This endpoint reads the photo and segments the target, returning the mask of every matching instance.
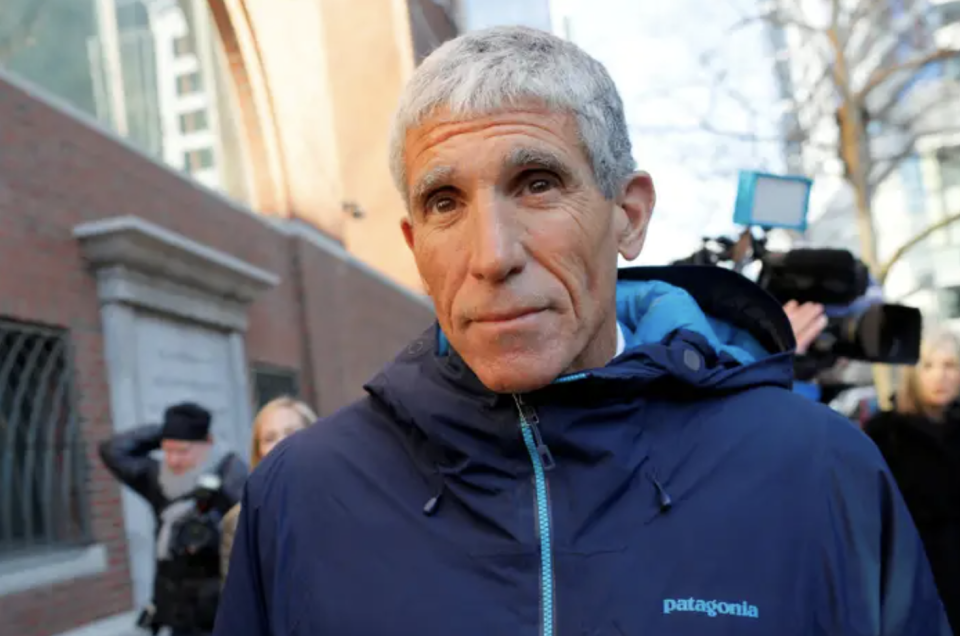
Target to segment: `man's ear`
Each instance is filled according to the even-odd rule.
[[[411,218],[410,218],[409,214],[403,217],[400,222],[403,235],[408,248],[412,251],[414,250],[415,241],[414,236]]]
[[[638,172],[631,175],[624,186],[618,206],[619,215],[618,240],[618,251],[627,260],[634,260],[641,252],[656,200],[656,193],[652,179],[647,172]]]
[[[415,256],[415,239],[412,221],[408,214],[401,219],[401,229],[406,243],[408,247]],[[425,292],[429,297],[430,293],[430,289],[421,275],[421,281]]]

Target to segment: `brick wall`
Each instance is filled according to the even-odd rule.
[[[357,265],[325,240],[291,236],[158,165],[77,118],[0,79],[0,316],[68,328],[76,351],[75,376],[79,394],[78,406],[89,467],[89,489],[94,539],[107,547],[109,564],[107,573],[0,598],[0,636],[47,636],[132,608],[119,487],[96,458],[95,445],[113,432],[95,279],[85,268],[72,229],[82,222],[120,215],[136,215],[280,275],[282,283],[262,296],[251,308],[246,352],[251,360],[300,370],[304,391],[327,414],[360,395],[362,383],[430,321],[432,315],[425,305]]]

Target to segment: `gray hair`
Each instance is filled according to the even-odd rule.
[[[581,142],[589,160],[596,183],[607,200],[615,198],[627,177],[636,169],[621,99],[616,87],[603,65],[574,44],[548,33],[524,27],[495,27],[462,35],[441,45],[417,69],[402,94],[391,132],[390,157],[392,175],[399,190],[408,195],[404,163],[405,135],[408,130],[417,126],[437,110],[445,107],[456,117],[496,113],[533,101],[541,103],[552,111],[569,113],[575,117]]]

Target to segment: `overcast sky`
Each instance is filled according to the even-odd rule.
[[[727,35],[724,26],[735,24],[756,0],[661,0],[655,3],[636,0],[550,0],[554,31],[568,36],[607,66],[622,94],[634,145],[634,154],[641,168],[651,172],[658,190],[658,202],[646,246],[637,263],[660,264],[685,256],[697,248],[703,235],[735,232],[732,220],[737,168],[781,170],[779,147],[770,143],[746,143],[702,131],[702,120],[719,130],[758,130],[766,138],[775,136],[775,118],[771,113],[776,94],[766,42],[759,27]],[[727,68],[729,79],[724,82],[713,81],[715,74],[700,60],[705,54],[716,68]],[[750,108],[760,111],[759,118]]]

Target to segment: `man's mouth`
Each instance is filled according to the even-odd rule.
[[[531,317],[544,311],[542,308],[525,308],[523,309],[515,309],[492,312],[487,312],[476,317],[473,322],[484,324],[501,324],[521,320],[525,318]]]

